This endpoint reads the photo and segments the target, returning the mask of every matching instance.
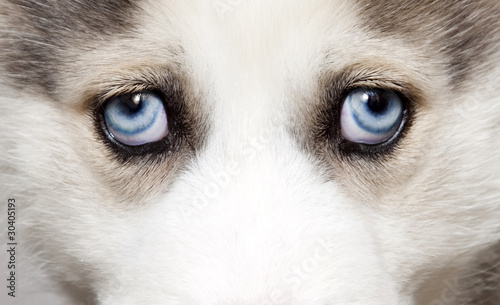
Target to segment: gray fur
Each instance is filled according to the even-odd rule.
[[[0,63],[8,74],[6,78],[14,85],[20,87],[37,87],[44,90],[49,96],[58,87],[57,80],[60,67],[65,63],[60,61],[65,50],[75,45],[84,45],[86,40],[105,41],[112,35],[130,33],[134,26],[134,14],[138,7],[136,0],[81,0],[69,1],[47,0],[8,0],[0,4],[0,38],[0,47],[3,51],[0,55]]]
[[[451,84],[458,86],[483,65],[487,63],[489,57],[497,51],[500,46],[500,2],[485,0],[476,1],[472,0],[440,0],[406,1],[391,0],[387,1],[367,0],[358,0],[359,5],[363,8],[362,17],[366,24],[366,29],[375,32],[379,35],[383,35],[401,38],[419,48],[439,50],[447,60],[447,65],[451,76],[450,80]]]

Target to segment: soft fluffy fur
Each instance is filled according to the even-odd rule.
[[[105,305],[159,304],[346,305],[500,305],[500,23],[500,3],[496,0],[386,1],[364,0],[272,1],[72,0],[0,0],[0,191],[3,210],[8,197],[17,199],[19,247],[28,256],[18,268],[27,275],[28,262],[53,281],[78,288],[83,301]],[[169,152],[133,156],[117,153],[100,133],[94,109],[108,97],[149,87],[168,91],[182,115],[179,125],[182,135]],[[333,129],[342,93],[351,84],[395,88],[411,96],[412,121],[395,146],[385,153],[347,154],[340,149]]]

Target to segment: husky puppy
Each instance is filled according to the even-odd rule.
[[[384,0],[253,1],[239,0],[181,1],[153,0],[0,0],[0,187],[3,265],[2,300],[16,304],[40,304],[22,285],[30,278],[77,291],[74,304],[123,305],[209,305],[500,305],[500,2],[496,0]]]

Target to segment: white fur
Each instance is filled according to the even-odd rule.
[[[200,2],[148,1],[142,4],[140,32],[131,37],[118,37],[111,41],[89,42],[90,48],[65,51],[73,57],[58,92],[58,103],[34,92],[17,92],[4,83],[0,95],[0,189],[2,208],[8,198],[17,198],[20,247],[39,259],[31,263],[50,275],[96,293],[98,305],[161,304],[253,304],[435,305],[448,303],[449,284],[468,270],[479,252],[500,240],[500,144],[499,55],[481,78],[458,93],[447,85],[447,75],[438,56],[428,60],[426,50],[415,49],[399,40],[373,36],[363,30],[355,7],[343,1],[291,4],[286,1],[219,1]],[[168,50],[172,44],[181,45],[186,54],[179,61],[187,72],[194,95],[203,97],[202,106],[211,125],[206,145],[170,185],[160,179],[155,185],[132,184],[151,190],[146,196],[121,203],[106,179],[109,172],[127,166],[112,160],[95,135],[90,115],[79,108],[81,96],[87,88],[97,88],[128,68],[139,64],[170,65],[173,56]],[[427,103],[419,106],[418,116],[395,155],[380,174],[383,185],[367,181],[373,167],[358,164],[337,170],[350,173],[331,180],[319,161],[302,149],[289,128],[300,121],[305,107],[317,104],[318,76],[364,60],[386,62],[406,80],[417,82],[424,91]],[[29,276],[24,264],[33,257],[19,262],[20,273]],[[143,179],[116,172],[117,179]]]

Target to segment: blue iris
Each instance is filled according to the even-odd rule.
[[[402,100],[395,92],[381,89],[356,89],[349,94],[344,101],[341,116],[341,130],[344,137],[351,142],[367,144],[380,144],[393,136],[398,130],[403,119],[404,111],[404,105]]]
[[[162,100],[156,94],[149,92],[143,92],[139,93],[123,95],[114,98],[105,104],[104,109],[104,119],[109,132],[112,137],[123,144],[133,146],[137,146],[161,140],[168,134],[168,128],[166,112]]]

